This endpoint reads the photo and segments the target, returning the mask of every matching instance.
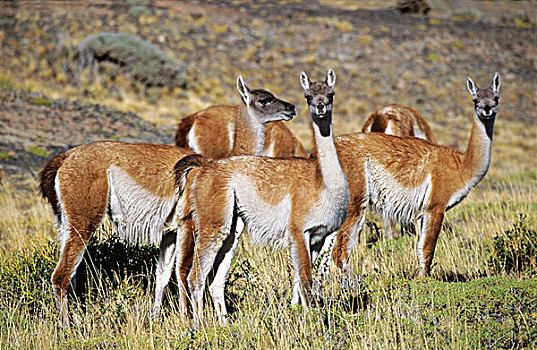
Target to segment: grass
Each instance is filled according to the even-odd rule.
[[[0,73],[0,89],[4,90],[13,91],[17,89],[18,85],[10,75],[7,75],[3,73]]]
[[[180,318],[174,287],[166,295],[163,317],[154,321],[150,316],[154,287],[153,266],[157,256],[157,249],[126,248],[116,239],[110,238],[110,227],[104,226],[100,240],[93,243],[77,278],[77,295],[70,297],[71,313],[82,322],[68,330],[59,328],[49,280],[57,259],[57,243],[54,238],[53,217],[45,204],[33,190],[35,181],[6,183],[0,188],[0,210],[4,214],[0,223],[0,344],[26,348],[216,348],[456,348],[537,347],[537,282],[532,271],[498,269],[491,265],[491,253],[496,237],[507,235],[514,230],[533,232],[537,219],[534,174],[522,173],[518,175],[495,175],[476,188],[464,202],[449,212],[437,246],[432,278],[421,280],[414,278],[417,267],[415,252],[416,237],[407,235],[395,240],[381,240],[372,229],[366,229],[364,241],[352,252],[351,263],[356,278],[348,289],[341,284],[335,271],[316,287],[316,307],[309,310],[290,305],[292,273],[288,252],[252,247],[246,235],[241,241],[234,265],[229,274],[226,296],[229,307],[231,326],[221,327],[217,323],[209,300],[206,304],[206,322],[202,331],[193,331],[189,320]],[[375,215],[370,214],[369,221],[383,229]],[[520,187],[527,187],[529,191],[519,192]],[[522,222],[519,213],[527,214]]]
[[[26,151],[30,153],[38,156],[47,158],[50,157],[50,153],[48,151],[37,146],[31,146],[26,149]]]

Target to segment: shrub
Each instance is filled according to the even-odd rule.
[[[107,286],[119,288],[123,293],[125,281],[130,281],[134,284],[143,287],[147,287],[153,275],[153,270],[158,254],[158,248],[148,246],[136,247],[126,246],[115,237],[111,237],[103,241],[98,239],[92,240],[85,255],[83,262],[77,270],[75,288],[75,295],[84,303],[86,294],[88,290],[88,281],[97,280],[99,286]],[[4,302],[17,301],[27,309],[29,313],[34,314],[55,308],[50,278],[58,261],[57,242],[50,240],[46,246],[34,246],[29,248],[0,255],[0,297]],[[94,277],[88,279],[88,273]]]
[[[33,98],[32,103],[37,106],[41,106],[50,107],[52,104],[52,102],[47,99],[42,97],[37,96]]]
[[[35,246],[23,250],[1,255],[0,256],[0,296],[4,302],[11,300],[19,300],[21,305],[24,305],[31,314],[39,313],[42,310],[47,309],[49,310],[54,307],[50,277],[56,265],[56,244],[51,241],[45,246]]]
[[[526,215],[520,213],[517,222],[513,224],[512,228],[499,233],[493,238],[491,249],[491,254],[489,264],[496,273],[527,273],[535,275],[537,272],[537,234],[536,230],[529,227],[526,221]]]
[[[396,9],[402,13],[419,14],[426,14],[432,9],[429,5],[426,0],[398,0],[397,2]]]
[[[159,249],[152,246],[130,246],[123,243],[117,236],[113,235],[104,240],[98,239],[92,239],[89,244],[85,255],[84,264],[90,268],[90,273],[98,274],[111,280],[124,280],[132,277],[141,278],[143,284],[148,285],[149,276],[153,276],[155,264],[158,258]],[[82,267],[77,273],[82,281],[87,280],[83,276],[88,272]]]
[[[109,61],[124,66],[128,69],[135,79],[148,86],[186,87],[186,78],[184,72],[177,63],[162,51],[146,41],[133,35],[122,33],[104,32],[87,37],[78,47],[81,61],[80,67],[88,66],[90,70],[93,61]]]

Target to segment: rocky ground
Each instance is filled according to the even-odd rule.
[[[101,105],[59,99],[55,100],[47,98],[41,95],[24,91],[0,91],[0,155],[3,177],[16,174],[24,174],[35,175],[51,155],[57,154],[79,145],[105,139],[120,140],[132,142],[173,143],[173,130],[165,126],[158,126],[142,120],[136,113],[128,112],[121,112],[113,108]]]
[[[513,143],[525,152],[534,150],[537,73],[535,34],[535,8],[530,1],[435,1],[429,16],[400,14],[384,2],[320,1],[154,1],[138,12],[133,11],[132,2],[114,1],[82,2],[74,1],[69,3],[13,1],[1,4],[0,36],[0,171],[3,175],[22,174],[34,175],[49,156],[77,145],[104,139],[171,143],[175,124],[181,117],[212,104],[239,102],[234,86],[237,73],[241,73],[252,87],[266,87],[278,95],[293,101],[305,112],[298,76],[303,69],[313,78],[323,78],[327,67],[333,67],[337,73],[335,131],[341,133],[358,131],[370,112],[387,104],[395,102],[412,106],[429,121],[440,142],[464,150],[472,113],[472,105],[465,87],[465,77],[470,74],[479,85],[489,84],[495,70],[502,75],[500,114],[498,132],[506,145]],[[76,56],[71,54],[87,36],[105,31],[124,32],[143,38],[165,52],[182,66],[188,77],[187,88],[145,87],[135,82],[124,68],[100,62],[97,81],[88,79]],[[289,125],[308,148],[310,143],[308,121],[304,112]],[[529,156],[523,168],[537,165]],[[81,80],[73,81],[77,72],[82,74]]]

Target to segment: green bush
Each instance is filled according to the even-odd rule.
[[[37,106],[43,106],[50,107],[52,104],[52,102],[45,98],[39,97],[34,97],[32,101],[33,104]]]
[[[91,69],[90,65],[94,60],[99,61],[108,61],[118,64],[127,68],[135,79],[148,86],[185,87],[186,83],[185,73],[179,66],[179,64],[172,59],[165,53],[148,42],[142,39],[132,35],[123,33],[105,32],[87,37],[79,46],[78,49],[81,60],[81,66],[87,66]]]
[[[0,255],[0,296],[4,302],[11,300],[18,300],[20,305],[26,306],[26,309],[32,314],[38,313],[42,310],[49,310],[54,307],[50,278],[57,262],[56,244],[51,241],[48,245],[31,247],[23,250]]]
[[[89,272],[109,279],[114,282],[123,280],[134,276],[142,279],[142,284],[147,285],[149,280],[154,274],[154,267],[158,258],[159,249],[152,246],[130,246],[126,245],[116,236],[111,236],[104,240],[96,239],[91,240],[85,255],[84,263],[76,274],[81,274],[76,278],[83,282],[86,281],[85,275]],[[85,264],[90,270],[84,269]]]
[[[115,237],[111,237],[103,241],[96,239],[92,240],[84,257],[83,262],[77,270],[75,292],[80,301],[84,302],[85,296],[88,291],[88,281],[99,281],[98,286],[106,285],[124,290],[123,285],[127,280],[146,288],[154,273],[153,271],[158,254],[158,248],[146,246],[142,247],[134,247],[126,246]],[[23,250],[5,253],[0,255],[0,297],[4,302],[15,301],[24,306],[32,314],[38,313],[42,310],[50,310],[54,307],[54,303],[50,279],[58,260],[57,243],[51,240],[47,245],[31,247]]]
[[[493,238],[489,265],[496,273],[519,273],[536,275],[537,271],[537,233],[535,229],[528,227],[526,215],[520,214],[516,223],[514,223],[512,228],[499,233]]]
[[[46,150],[37,146],[26,147],[26,151],[32,154],[37,156],[46,158],[50,157],[51,154]]]

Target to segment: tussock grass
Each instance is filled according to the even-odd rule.
[[[154,284],[154,263],[157,257],[157,248],[125,248],[113,237],[110,226],[104,226],[95,242],[89,245],[89,253],[77,276],[76,294],[70,296],[71,314],[77,320],[69,330],[59,327],[49,280],[58,258],[51,211],[33,190],[36,182],[4,182],[0,188],[0,211],[5,214],[0,220],[0,343],[6,345],[25,348],[276,348],[289,349],[312,348],[450,348],[531,347],[537,345],[536,327],[537,283],[532,272],[498,269],[490,263],[494,239],[515,227],[533,230],[537,219],[534,173],[521,173],[513,175],[493,175],[476,188],[465,201],[448,213],[438,244],[431,278],[423,280],[415,279],[417,268],[415,248],[417,237],[408,234],[393,240],[384,240],[381,222],[374,213],[369,215],[369,224],[351,257],[352,280],[341,281],[334,268],[322,278],[317,267],[314,291],[314,307],[308,310],[290,305],[293,274],[288,252],[251,246],[247,234],[243,236],[225,288],[231,326],[219,327],[208,296],[206,301],[205,322],[201,330],[193,330],[190,321],[179,316],[175,285],[166,294],[163,314],[157,321],[151,318]],[[520,212],[526,215],[522,224],[518,221]]]

